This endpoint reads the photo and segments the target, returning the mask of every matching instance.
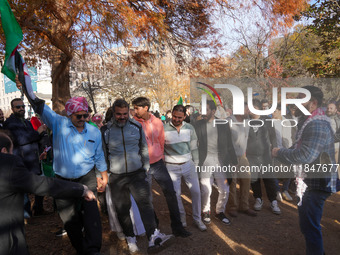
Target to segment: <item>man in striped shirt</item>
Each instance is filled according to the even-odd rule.
[[[164,152],[166,165],[173,183],[175,189],[183,226],[186,226],[186,216],[181,197],[181,178],[183,177],[191,193],[192,201],[192,211],[194,223],[201,231],[205,231],[207,229],[201,219],[201,199],[198,175],[194,167],[198,164],[198,156],[197,137],[193,126],[183,121],[186,115],[186,108],[182,105],[177,105],[173,108],[171,121],[164,126],[165,138]]]

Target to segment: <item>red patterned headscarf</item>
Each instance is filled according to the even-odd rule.
[[[92,117],[92,121],[95,122],[103,120],[102,119],[102,115],[101,115],[97,113],[98,114],[96,114]]]
[[[69,116],[74,113],[81,111],[85,111],[88,112],[88,103],[85,97],[75,97],[71,98],[66,102],[65,109],[68,116]]]

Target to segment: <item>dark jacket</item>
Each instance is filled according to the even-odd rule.
[[[146,170],[150,169],[148,147],[144,133],[140,123],[133,119],[128,119],[126,123],[122,128],[118,126],[113,117],[112,121],[107,122],[107,128],[102,135],[103,139],[103,143],[107,146],[103,146],[107,151],[103,153],[107,156],[108,161],[110,162],[109,167],[110,172],[116,174],[123,174],[136,171],[142,168]]]
[[[271,122],[267,122],[262,119],[264,121],[264,125],[258,128],[258,132],[255,132],[253,127],[250,127],[249,131],[249,135],[248,137],[246,154],[250,165],[260,166],[261,165],[267,165],[272,164],[271,149],[277,146],[274,128],[271,126]],[[252,123],[253,126],[257,125],[261,126],[261,122],[257,123],[254,119]]]
[[[238,165],[237,157],[233,146],[229,124],[219,124],[215,126],[217,126],[218,138],[218,157],[221,165],[223,166],[234,165]],[[195,128],[196,134],[198,138],[199,162],[199,166],[202,166],[207,156],[207,148],[208,144],[207,137],[207,130],[206,121],[207,120],[203,119],[196,122],[194,126]]]
[[[19,157],[12,155],[0,153],[0,245],[0,254],[5,255],[9,254],[14,255],[24,255],[29,254],[27,248],[24,233],[24,193],[31,193],[42,196],[50,195],[56,198],[78,198],[82,196],[84,191],[83,185],[64,181],[58,179],[35,175],[28,171]]]
[[[40,137],[39,132],[35,131],[30,121],[23,119],[17,118],[13,113],[9,118],[7,118],[4,124],[4,128],[10,131],[14,146],[13,150],[13,154],[14,154],[22,158],[26,167],[31,172],[36,174],[40,174],[41,170],[39,162],[39,145]]]

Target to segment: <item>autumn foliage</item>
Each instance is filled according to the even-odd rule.
[[[69,64],[75,54],[97,53],[102,54],[111,47],[123,46],[128,49],[143,42],[151,42],[159,44],[159,49],[170,48],[177,63],[182,66],[188,63],[194,57],[200,57],[201,49],[208,48],[217,51],[221,46],[218,35],[218,30],[213,26],[217,9],[232,10],[236,8],[250,8],[257,5],[265,13],[265,17],[271,22],[275,21],[277,25],[291,26],[292,22],[292,17],[305,7],[305,0],[271,0],[253,1],[197,0],[193,1],[183,0],[172,1],[168,0],[152,0],[146,1],[124,0],[8,0],[24,33],[24,40],[22,47],[26,49],[25,55],[32,59],[41,58],[48,59],[52,64],[52,76],[53,94],[52,98],[54,109],[62,109],[65,102],[70,96],[69,85],[70,81],[69,72]],[[146,58],[151,56],[146,53],[131,51],[131,60],[140,64],[147,63]],[[0,38],[4,45],[4,37]]]

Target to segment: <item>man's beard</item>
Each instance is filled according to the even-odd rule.
[[[334,117],[335,117],[336,113],[331,112],[327,112],[326,110],[326,115],[331,118]]]
[[[19,118],[24,118],[25,116],[25,112],[15,112],[14,115]]]
[[[127,121],[126,121],[122,123],[123,122],[116,121],[116,125],[119,127],[124,127],[126,125]]]

